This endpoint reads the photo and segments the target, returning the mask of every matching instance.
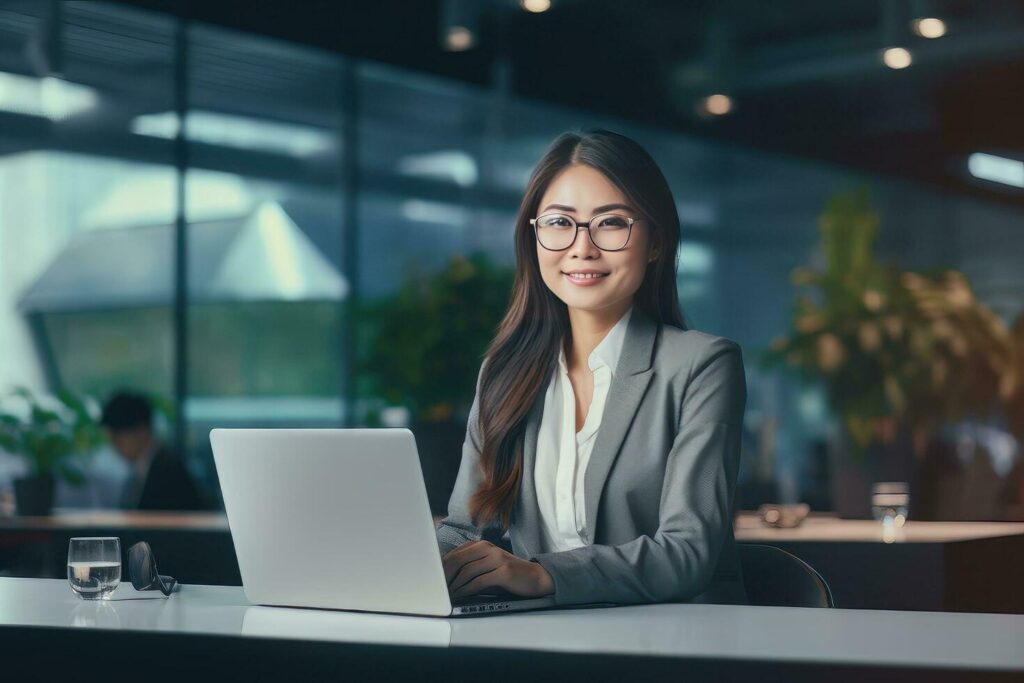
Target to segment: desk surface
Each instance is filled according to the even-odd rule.
[[[465,619],[446,619],[256,606],[248,604],[241,588],[189,585],[168,599],[150,592],[138,593],[123,583],[110,601],[88,602],[77,598],[64,580],[0,578],[0,627],[45,627],[123,630],[297,640],[451,648],[474,648],[739,660],[765,660],[820,663],[1024,671],[1024,616],[1008,615],[672,604],[579,610],[556,610]]]

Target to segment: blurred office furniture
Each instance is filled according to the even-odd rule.
[[[241,585],[241,579],[226,516],[222,513],[204,512],[102,511],[57,511],[53,515],[36,517],[0,517],[0,574],[9,576],[54,578],[66,575],[66,558],[69,538],[81,536],[118,536],[123,549],[139,541],[147,541],[161,562],[161,569],[185,583],[205,583],[217,585]]]
[[[760,606],[835,607],[829,585],[816,570],[798,557],[777,547],[761,544],[745,543],[738,546],[744,584],[750,604]]]
[[[456,419],[450,419],[436,422],[420,422],[414,429],[416,444],[431,511],[434,514],[445,514],[458,473],[462,455],[462,448],[466,435],[466,422]]]
[[[1022,461],[1017,441],[1009,432],[982,425],[962,425],[950,432],[949,438],[931,443],[919,467],[919,495],[912,499],[912,518],[922,520],[942,520],[971,521],[1024,519],[1016,508],[1022,501],[1016,484]]]
[[[61,656],[45,658],[46,676],[57,679],[69,668],[79,675],[109,673],[109,669],[84,669],[115,643],[117,671],[154,671],[155,661],[163,677],[192,680],[200,670],[204,678],[231,680],[322,680],[343,673],[353,680],[452,680],[453,672],[485,671],[496,680],[723,680],[837,681],[842,680],[1018,680],[1024,672],[1024,615],[910,613],[697,604],[635,605],[611,608],[555,610],[460,620],[249,605],[241,588],[187,585],[169,598],[136,592],[122,583],[110,601],[85,602],[71,593],[65,580],[0,578],[0,634],[4,644],[4,673],[12,680],[37,679],[44,665],[39,653],[57,650]]]
[[[763,504],[779,500],[779,489],[774,470],[774,446],[775,420],[763,417],[759,411],[750,410],[744,419],[744,424],[741,433],[741,450],[740,467],[737,480],[736,498],[741,509],[755,509]]]
[[[742,512],[735,519],[734,532],[740,547],[752,543],[772,545],[796,555],[827,577],[836,604],[845,608],[1014,613],[1024,613],[1024,586],[1020,580],[1020,569],[1024,564],[1024,523],[998,522],[925,522],[910,520],[890,534],[875,520],[848,520],[812,512],[797,528],[781,529],[768,527],[752,512]]]
[[[910,518],[919,521],[1024,521],[1024,494],[1018,486],[1024,466],[1016,438],[1007,431],[978,423],[965,422],[944,428],[943,434],[928,441],[920,457],[914,455],[910,435],[902,432],[893,444],[870,443],[860,459],[851,458],[845,445],[834,442],[829,450],[830,466],[833,470],[832,489],[836,513],[841,517],[854,519],[870,517],[870,490],[872,483],[880,481],[905,481],[910,483]],[[829,509],[813,505],[814,509]]]

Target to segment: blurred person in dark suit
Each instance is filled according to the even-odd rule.
[[[131,472],[122,497],[122,507],[143,510],[189,510],[202,509],[201,500],[195,485],[183,462],[162,444],[154,433],[152,404],[145,396],[129,392],[118,392],[109,398],[103,408],[101,423],[114,450],[129,463]]]

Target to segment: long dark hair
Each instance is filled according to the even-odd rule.
[[[571,164],[587,165],[601,172],[624,193],[650,227],[652,243],[657,249],[657,259],[649,264],[632,304],[661,324],[686,329],[676,289],[677,255],[681,230],[671,189],[654,160],[638,143],[622,135],[605,130],[563,133],[553,141],[534,169],[518,211],[515,228],[516,272],[508,309],[487,351],[478,392],[483,482],[470,501],[470,512],[477,525],[498,522],[507,529],[522,480],[525,419],[558,356],[560,343],[571,336],[567,306],[551,292],[542,280],[536,250],[535,234],[529,220],[535,217],[541,198],[554,177]]]

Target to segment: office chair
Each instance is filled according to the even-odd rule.
[[[836,607],[828,584],[814,568],[793,554],[774,546],[740,543],[738,549],[746,592],[751,605],[764,606],[829,607]]]

